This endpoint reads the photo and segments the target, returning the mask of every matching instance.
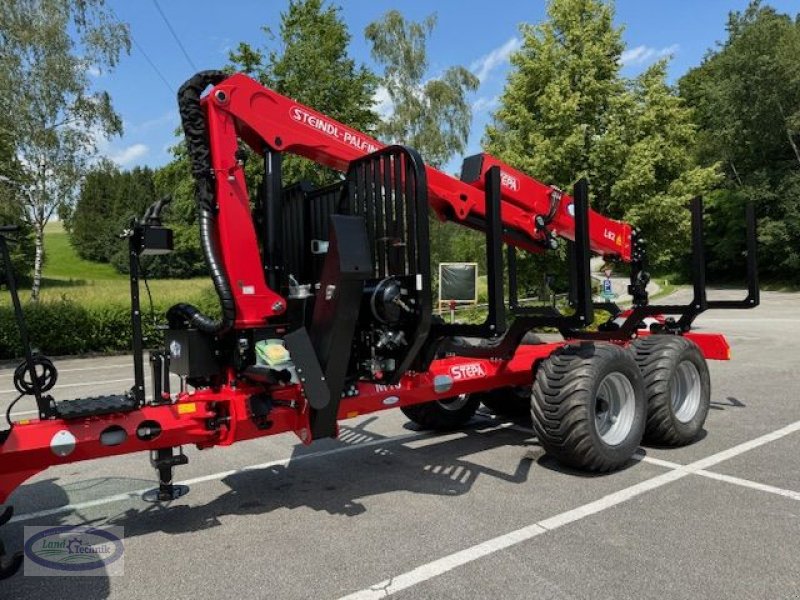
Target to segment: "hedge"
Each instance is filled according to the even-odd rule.
[[[28,303],[24,308],[32,346],[41,353],[52,356],[77,355],[88,353],[101,353],[124,352],[131,350],[131,331],[130,308],[124,305],[84,306],[68,300]],[[23,356],[23,350],[13,310],[9,305],[0,306],[0,359],[12,359]],[[143,325],[146,347],[157,347],[163,340],[162,332],[155,327],[146,308],[143,312]],[[204,298],[200,305],[201,310],[214,311],[213,298]],[[161,321],[166,307],[157,307],[156,315]]]

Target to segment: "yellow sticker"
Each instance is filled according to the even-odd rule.
[[[618,235],[616,239],[616,245],[621,246],[622,244],[622,239],[621,235]]]
[[[359,415],[359,412],[357,411],[351,411],[347,413],[346,414],[346,418],[353,418]]]
[[[179,414],[189,414],[193,413],[197,411],[196,403],[181,403],[177,404],[177,409]]]

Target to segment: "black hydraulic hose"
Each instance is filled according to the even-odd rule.
[[[212,169],[208,134],[204,111],[200,104],[201,94],[210,85],[216,85],[226,78],[226,74],[220,71],[201,71],[185,82],[178,91],[179,110],[195,182],[195,192],[201,245],[222,310],[221,320],[216,320],[204,314],[197,308],[188,304],[178,304],[169,309],[167,317],[171,327],[178,327],[184,324],[211,335],[223,335],[233,327],[235,319],[235,305],[233,293],[222,264],[216,238],[216,213],[214,173]]]

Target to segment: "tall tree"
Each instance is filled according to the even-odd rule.
[[[661,61],[633,80],[626,80],[620,73],[622,50],[621,29],[613,26],[613,4],[599,0],[551,0],[547,6],[548,18],[543,23],[521,26],[523,44],[511,58],[512,70],[503,93],[500,106],[486,132],[485,141],[489,151],[534,177],[567,190],[581,175],[589,178],[594,207],[616,218],[628,219],[644,231],[651,244],[651,262],[659,269],[675,269],[686,255],[689,228],[685,204],[692,195],[704,193],[719,180],[715,165],[702,169],[697,168],[689,150],[695,146],[696,133],[691,111],[666,82],[666,60]],[[546,257],[530,258],[532,270],[553,269],[552,261]]]
[[[173,199],[165,215],[165,219],[174,232],[174,251],[167,257],[155,257],[151,264],[147,266],[149,275],[154,276],[178,278],[196,277],[207,273],[207,267],[199,242],[196,223],[196,208],[193,179],[189,173],[188,161],[184,144],[178,144],[173,150],[177,158],[167,165],[156,170],[154,177],[157,198],[168,196]],[[125,260],[118,258],[115,264],[127,268]]]
[[[800,14],[793,16],[780,13],[758,1],[752,1],[744,11],[729,14],[726,39],[707,55],[702,64],[685,75],[679,82],[681,94],[694,109],[702,135],[697,150],[698,157],[705,165],[720,161],[726,174],[726,187],[711,198],[710,209],[712,224],[708,238],[718,257],[710,266],[723,274],[733,276],[741,273],[741,245],[734,243],[742,229],[742,205],[747,201],[755,201],[760,220],[759,235],[762,255],[771,257],[762,263],[762,273],[775,278],[794,279],[800,274],[800,212],[797,207],[796,197],[800,184]]]
[[[744,12],[731,12],[727,26],[728,38],[706,56],[701,66],[691,70],[680,80],[681,93],[695,109],[702,129],[706,131],[701,149],[704,155],[725,156],[731,176],[755,170],[770,161],[789,161],[794,169],[800,167],[800,68],[800,21],[763,5],[757,0],[751,2]]]
[[[619,73],[622,49],[621,28],[613,27],[613,5],[599,0],[550,0],[547,10],[548,18],[542,23],[521,25],[522,46],[511,58],[512,70],[501,98],[501,105],[486,132],[487,150],[533,176],[566,189],[578,176],[590,174],[590,155],[605,130],[611,101],[625,91]]]
[[[598,191],[600,209],[638,226],[651,247],[650,262],[656,269],[669,270],[681,267],[687,254],[690,234],[690,221],[687,206],[693,196],[706,194],[721,182],[721,174],[716,163],[705,167],[698,166],[690,150],[697,144],[697,130],[691,110],[666,81],[667,59],[662,59],[633,80],[625,82],[626,91],[611,101],[607,115],[605,131],[591,151],[590,162],[593,181]]]
[[[439,168],[456,154],[464,151],[468,139],[472,117],[468,94],[478,88],[479,79],[463,66],[452,66],[436,76],[430,77],[426,43],[436,24],[436,15],[430,15],[421,22],[407,21],[396,9],[388,12],[379,20],[367,26],[365,34],[371,45],[372,56],[383,68],[381,85],[392,107],[378,127],[378,137],[386,142],[406,144],[418,150],[426,163]],[[449,260],[483,260],[480,240],[472,232],[448,225],[431,218],[431,259],[435,273],[437,263]]]
[[[131,218],[141,216],[149,204],[156,200],[156,195],[153,171],[146,167],[137,167],[129,171],[120,171],[117,166],[109,161],[101,161],[83,180],[78,198],[69,219],[70,240],[78,255],[87,260],[109,263],[116,254],[125,249],[125,245],[120,242],[119,235],[128,225]]]
[[[35,242],[32,299],[38,300],[44,257],[44,228],[59,206],[73,203],[80,179],[88,168],[91,155],[96,151],[98,138],[122,132],[122,121],[113,109],[109,95],[103,92],[93,92],[87,72],[92,67],[108,70],[115,66],[121,53],[129,51],[130,44],[127,26],[116,21],[102,0],[7,0],[0,15],[0,114],[13,115],[14,119],[5,119],[2,124],[11,131],[20,167],[18,171],[3,175],[14,181],[20,189],[25,218],[33,230]]]
[[[541,23],[521,25],[522,43],[520,49],[509,57],[512,67],[498,108],[485,132],[484,144],[488,152],[540,180],[567,190],[578,177],[591,175],[591,155],[605,131],[611,104],[625,92],[619,73],[622,49],[621,28],[614,27],[612,5],[598,0],[551,0],[547,7],[548,18]],[[558,288],[566,281],[565,261],[554,261],[552,256],[522,253],[518,265],[522,281],[539,281],[542,273],[558,275]],[[595,205],[598,197],[598,178],[591,177],[591,189]]]
[[[256,48],[242,42],[229,57],[234,69],[246,72],[273,89],[360,131],[373,134],[379,118],[373,109],[373,98],[376,86],[376,77],[368,68],[355,62],[347,53],[351,36],[343,20],[340,7],[328,4],[322,0],[290,0],[287,10],[281,14],[279,36],[282,44],[280,49]],[[304,178],[314,183],[327,183],[336,178],[314,163],[291,156],[284,164],[284,174],[287,182]],[[274,36],[269,28],[264,26],[263,31],[268,38]]]
[[[421,22],[406,21],[398,10],[386,12],[382,19],[367,26],[365,34],[371,44],[372,57],[385,68],[381,82],[392,105],[392,110],[378,127],[378,135],[387,142],[404,143],[417,149],[428,164],[439,167],[455,154],[464,151],[468,137],[472,115],[470,105],[467,99],[468,93],[477,90],[479,79],[463,66],[451,66],[438,76],[428,78],[427,40],[436,25],[436,15],[430,15]]]
[[[17,278],[27,277],[32,265],[33,247],[30,227],[25,223],[17,185],[12,181],[0,176],[0,225],[15,225],[20,227],[21,231],[13,236],[13,242],[9,244],[14,272]],[[18,167],[11,138],[4,130],[0,130],[0,173],[10,173],[16,171]],[[4,281],[4,265],[0,264],[0,282]],[[0,123],[4,117],[0,115]]]

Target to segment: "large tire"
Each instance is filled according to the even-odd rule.
[[[472,395],[465,394],[459,396],[413,405],[401,407],[402,412],[412,421],[423,429],[439,431],[450,431],[460,429],[470,421],[477,410],[481,399]]]
[[[696,440],[703,428],[710,406],[710,377],[706,361],[696,344],[686,338],[670,335],[653,335],[640,338],[632,343],[631,348],[634,357],[643,375],[648,403],[648,414],[644,438],[647,443],[669,446],[684,446]]]
[[[530,411],[530,387],[506,387],[479,394],[480,401],[496,415],[515,418],[529,415]]]
[[[531,408],[533,427],[540,443],[547,452],[563,464],[590,472],[606,472],[620,468],[629,462],[640,443],[643,435],[647,409],[642,376],[630,353],[615,345],[604,343],[584,343],[562,347],[539,364],[536,370],[532,392]]]

